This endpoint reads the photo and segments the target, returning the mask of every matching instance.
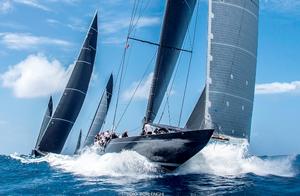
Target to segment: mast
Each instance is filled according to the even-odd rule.
[[[66,87],[61,98],[57,107],[46,128],[42,138],[38,144],[36,149],[43,152],[47,152],[60,153],[71,130],[75,122],[83,104],[88,88],[91,76],[93,69],[96,52],[98,31],[97,28],[97,12],[93,19],[90,27],[86,37],[71,75]]]
[[[102,127],[108,112],[112,96],[113,86],[113,75],[111,74],[105,89],[102,95],[95,114],[93,118],[92,122],[87,135],[85,139],[83,147],[91,145],[94,143],[94,138],[96,134],[100,131]]]
[[[188,29],[189,23],[192,17],[194,8],[196,4],[196,0],[167,0],[166,5],[159,45],[158,51],[152,83],[149,96],[147,109],[144,123],[152,123],[156,116],[167,89],[175,67]]]
[[[201,96],[194,110],[187,123],[186,127],[210,128],[214,128],[218,133],[239,138],[250,138],[251,123],[254,95],[257,56],[258,32],[259,0],[230,1],[228,0],[221,1],[215,0],[209,0],[208,27],[208,43],[207,66],[207,75],[205,88],[203,92],[206,96]],[[198,122],[205,122],[200,127],[194,119],[198,119]],[[205,118],[201,116],[205,110]]]

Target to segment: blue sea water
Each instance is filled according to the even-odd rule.
[[[80,155],[62,155],[50,154],[42,158],[32,158],[15,154],[8,156],[0,155],[0,195],[34,195],[38,194],[45,195],[93,194],[102,195],[219,195],[229,194],[238,195],[300,195],[300,156],[290,156],[260,157],[252,156],[247,153],[247,146],[241,146],[221,144],[210,144],[198,154],[175,172],[166,174],[161,173],[157,166],[151,163],[144,157],[132,151],[125,151],[118,153],[99,155],[92,149],[89,150]]]

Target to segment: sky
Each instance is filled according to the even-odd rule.
[[[87,96],[79,116],[70,134],[64,149],[64,154],[73,152],[80,128],[85,137],[102,92],[111,72],[116,77],[124,48],[133,4],[133,0],[0,0],[0,150],[0,154],[10,154],[16,152],[22,154],[28,154],[35,144],[50,94],[54,96],[54,106],[56,106],[67,81],[94,13],[98,9],[99,19],[99,38],[95,65]],[[258,155],[277,155],[300,154],[300,130],[299,126],[300,106],[300,36],[300,0],[260,0],[260,7],[258,56],[257,64],[256,87],[250,145],[250,153]],[[139,132],[146,108],[151,76],[154,66],[153,59],[156,53],[156,47],[152,45],[142,44],[138,42],[130,41],[125,66],[125,76],[120,88],[119,105],[116,113],[119,131],[129,130],[130,134],[135,134]],[[180,127],[184,125],[194,106],[204,86],[207,42],[207,1],[199,1],[198,21],[195,25],[195,14],[191,22],[191,28],[188,36],[196,35],[192,59],[191,70],[183,112]],[[141,0],[141,8],[140,17],[133,33],[134,37],[158,43],[165,2],[160,0]],[[185,66],[190,58],[189,54],[182,54],[178,65],[178,69],[174,82],[174,86],[170,91],[168,112],[164,111],[161,122],[173,125],[178,125],[182,93],[187,70]],[[104,129],[112,128],[112,121],[115,110],[116,98],[115,93]],[[121,121],[120,118],[138,84],[140,84],[134,98]],[[191,44],[185,43],[184,48],[191,49]]]

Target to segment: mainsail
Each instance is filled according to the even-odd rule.
[[[160,41],[153,78],[148,103],[145,120],[145,123],[152,123],[156,116],[167,89],[175,67],[180,53],[180,50],[183,44],[184,40],[193,12],[194,8],[196,4],[196,0],[167,0],[164,18],[161,32]]]
[[[47,152],[60,153],[71,130],[75,122],[83,104],[88,88],[93,68],[96,53],[97,41],[97,13],[96,13],[91,24],[90,28],[86,37],[78,58],[75,65],[69,80],[58,105],[45,130],[40,142],[38,144],[36,150]]]
[[[195,109],[187,123],[187,127],[198,126],[191,121],[197,118],[204,122],[203,126],[197,128],[215,128],[218,133],[239,138],[250,138],[251,121],[252,115],[254,95],[257,57],[258,33],[259,0],[239,0],[235,1],[229,0],[209,0],[208,29],[208,45],[207,68],[207,74],[205,91],[205,102],[201,96]],[[205,112],[205,118],[201,117],[204,110]]]
[[[113,87],[113,75],[111,75],[104,91],[101,98],[95,114],[92,122],[85,140],[83,147],[91,145],[94,143],[94,138],[96,134],[100,131],[105,120],[110,104],[112,95]]]
[[[37,148],[37,147],[40,142],[48,124],[51,118],[53,111],[53,104],[52,97],[51,95],[48,103],[47,109],[44,116],[40,130],[38,138],[36,144],[35,148]]]

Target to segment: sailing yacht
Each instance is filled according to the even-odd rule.
[[[133,150],[144,156],[153,162],[163,167],[164,169],[172,171],[184,163],[204,148],[212,136],[214,129],[194,129],[175,127],[167,125],[155,124],[154,121],[165,95],[177,62],[185,38],[194,9],[196,5],[197,0],[167,0],[158,49],[157,53],[154,73],[151,84],[151,88],[148,100],[148,104],[145,117],[143,123],[142,134],[138,136],[116,138],[110,139],[104,146],[103,153],[121,152],[123,150]]]
[[[96,111],[90,127],[86,137],[83,145],[81,148],[84,148],[88,146],[92,146],[94,143],[94,139],[97,134],[98,133],[99,133],[102,128],[103,125],[109,109],[111,101],[113,89],[113,75],[111,74],[104,91],[102,94],[101,98]],[[79,138],[79,142],[80,140],[82,138]]]
[[[98,31],[97,28],[97,12],[93,19],[90,27],[86,37],[73,70],[69,80],[58,105],[53,115],[52,112],[53,108],[52,97],[50,98],[49,102],[35,147],[32,151],[32,154],[36,156],[43,156],[50,152],[59,154],[62,150],[68,136],[75,122],[83,104],[88,88],[94,64],[96,52]]]
[[[219,141],[227,141],[235,143],[240,143],[246,140],[250,140],[251,121],[253,108],[257,57],[258,33],[259,0],[241,0],[237,1],[227,0],[208,0],[208,38],[206,76],[205,86],[197,103],[185,126],[186,128],[193,129],[214,128],[215,132],[213,138]]]

